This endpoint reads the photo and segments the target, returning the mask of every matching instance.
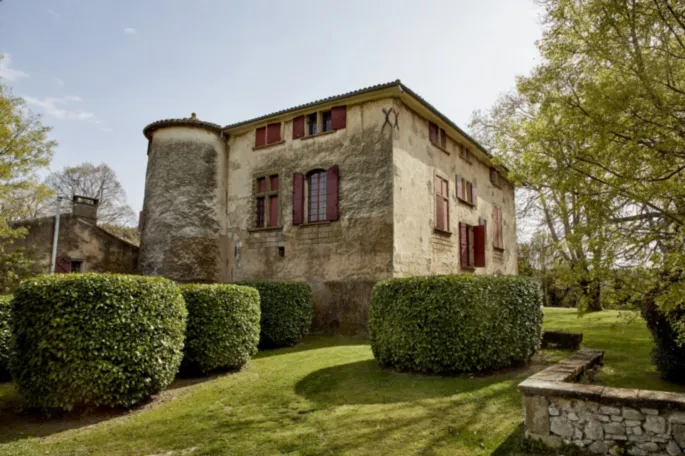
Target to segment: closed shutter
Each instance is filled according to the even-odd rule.
[[[281,128],[281,123],[272,123],[267,126],[267,144],[270,144],[278,142],[281,140],[280,132]]]
[[[273,227],[279,226],[279,200],[278,195],[270,195],[269,198],[269,219],[268,226]]]
[[[332,108],[331,113],[332,120],[331,121],[332,129],[337,130],[346,128],[346,106],[338,106]]]
[[[440,144],[443,149],[446,149],[446,134],[445,130],[440,129]]]
[[[303,223],[304,211],[304,175],[301,173],[295,173],[293,176],[293,225],[299,225]]]
[[[266,127],[261,127],[256,130],[255,147],[259,147],[265,145],[266,143]]]
[[[468,238],[467,225],[461,221],[459,224],[459,231],[460,253],[460,263],[462,267],[468,267],[469,265],[468,254],[469,250],[468,245]]]
[[[339,181],[339,169],[337,165],[328,169],[326,173],[326,220],[331,221],[336,221],[339,217],[339,202],[338,204],[339,197],[338,193]]]
[[[293,121],[293,139],[298,139],[304,136],[305,132],[305,117],[303,116],[298,116],[300,117],[296,117]]]
[[[437,229],[445,231],[446,229],[444,225],[445,215],[445,208],[443,202],[443,197],[438,194],[435,195],[436,201],[435,199],[436,209],[436,223],[435,225]]]
[[[437,143],[438,139],[438,129],[437,125],[432,122],[429,122],[429,140],[432,142]]]
[[[65,255],[57,258],[55,266],[55,273],[71,273],[71,258]]]
[[[486,239],[485,230],[485,225],[478,225],[473,228],[474,248],[474,267],[485,267],[485,237]]]

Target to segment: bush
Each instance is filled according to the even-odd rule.
[[[10,303],[13,296],[7,295],[0,295],[0,381],[6,381],[11,379],[9,371],[10,343]]]
[[[239,369],[256,353],[259,340],[260,300],[258,292],[252,288],[234,285],[210,285],[193,284],[181,286],[181,290],[188,310],[188,321],[182,371],[186,374],[204,374],[214,371]]]
[[[519,277],[492,276],[452,275],[400,278],[379,282],[373,289],[369,313],[369,333],[373,352],[379,364],[403,370],[426,373],[448,373],[489,371],[527,362],[540,346],[542,319],[542,294],[538,283],[533,280]]]
[[[128,407],[145,400],[165,387],[174,379],[182,358],[186,311],[180,292],[173,282],[160,278],[109,274],[72,274],[43,276],[24,281],[17,290],[12,301],[12,326],[13,350],[10,366],[17,387],[29,407],[69,410],[77,406],[93,406]]]
[[[652,303],[649,303],[643,310],[642,314],[652,335],[656,346],[653,350],[652,355],[652,359],[661,375],[664,380],[679,384],[685,384],[685,349],[678,339],[678,333],[670,321],[681,321],[685,320],[685,309],[679,306],[665,313]]]
[[[264,348],[271,348],[295,345],[307,334],[311,326],[314,313],[314,308],[311,288],[307,283],[297,282],[250,281],[240,283],[257,289],[260,295],[261,303],[261,323],[260,346]]]

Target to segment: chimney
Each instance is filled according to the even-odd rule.
[[[91,223],[96,224],[97,220],[97,212],[99,200],[95,198],[86,197],[84,196],[74,195],[72,199],[72,211],[73,215]]]

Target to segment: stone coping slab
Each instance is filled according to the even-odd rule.
[[[657,391],[643,390],[574,383],[590,368],[602,364],[604,356],[604,351],[584,348],[568,358],[530,377],[518,385],[519,391],[528,396],[542,396],[595,401],[603,405],[623,406],[635,408],[685,410],[685,394]]]

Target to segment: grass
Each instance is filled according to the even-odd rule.
[[[495,455],[554,454],[526,446],[521,436],[521,399],[515,385],[545,364],[569,355],[558,351],[543,351],[537,363],[527,368],[486,376],[437,377],[406,374],[380,369],[374,361],[368,344],[362,340],[332,337],[311,337],[295,348],[261,352],[242,372],[195,381],[178,381],[154,401],[131,412],[94,412],[46,420],[13,411],[18,399],[10,384],[0,384],[0,454],[7,455],[241,455],[377,455]],[[607,350],[606,365],[598,378],[601,383],[614,386],[643,387],[685,391],[659,380],[649,360],[651,341],[643,321],[624,319],[614,312],[587,315],[579,319],[572,310],[547,309],[545,321],[546,328],[583,331],[584,345]]]

